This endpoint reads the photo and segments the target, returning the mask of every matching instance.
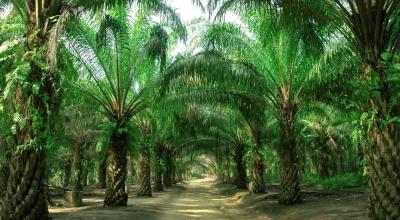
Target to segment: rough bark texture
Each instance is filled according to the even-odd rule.
[[[156,192],[159,192],[164,191],[162,180],[162,171],[157,171],[155,175],[154,185],[154,189],[152,189]]]
[[[138,172],[140,187],[139,185],[139,190],[137,194],[139,196],[152,196],[151,183],[151,177],[150,156],[150,151],[149,146],[146,144],[140,149],[139,156]]]
[[[70,158],[66,158],[68,159],[65,162],[64,170],[63,187],[67,187],[70,183],[71,174],[72,166],[72,162]]]
[[[113,132],[111,138],[109,149],[109,159],[108,172],[107,185],[104,202],[104,206],[108,207],[127,206],[128,196],[125,190],[126,175],[127,157],[128,135],[129,134],[117,128]]]
[[[236,166],[236,176],[235,183],[238,189],[247,189],[246,172],[246,165],[244,160],[244,156],[246,149],[246,145],[243,143],[236,143],[234,147],[234,158]]]
[[[164,186],[168,187],[172,186],[173,168],[173,158],[172,149],[168,146],[167,145],[164,149],[164,157],[166,169],[164,173],[163,178]]]
[[[370,144],[366,150],[370,162],[369,166],[370,170],[369,191],[370,215],[371,219],[400,219],[400,128],[399,123],[394,122],[388,123],[384,118],[391,117],[399,117],[400,113],[400,109],[399,104],[390,107],[392,94],[387,84],[383,70],[377,67],[374,71],[380,78],[379,88],[382,94],[378,97],[372,97],[370,100],[371,109],[377,109],[373,127],[369,130]]]
[[[133,168],[133,164],[132,157],[129,155],[128,154],[127,161],[127,177],[126,184],[127,186],[133,183],[133,171],[132,173]]]
[[[25,150],[18,155],[14,155],[10,165],[10,175],[8,179],[7,189],[2,206],[3,210],[1,213],[0,219],[14,220],[27,219],[49,219],[48,215],[46,193],[44,185],[45,173],[45,157],[44,153],[33,150]]]
[[[282,96],[283,101],[280,107],[281,117],[279,120],[280,122],[280,147],[281,147],[279,155],[280,155],[280,184],[279,203],[284,204],[293,204],[301,201],[300,185],[299,172],[299,164],[297,144],[295,131],[295,127],[296,115],[298,107],[298,103],[294,101],[290,94],[291,89],[283,87],[281,89],[283,95]]]
[[[166,187],[171,187],[172,185],[172,181],[170,173],[169,174],[167,170],[166,172],[163,173],[163,185]]]
[[[84,167],[82,177],[83,177],[82,182],[82,186],[84,187],[88,186],[89,182],[88,184],[89,180],[89,174],[90,176],[89,171],[90,170],[86,167]]]
[[[326,144],[326,142],[321,142],[322,147],[321,148],[319,158],[320,156],[320,178],[324,179],[329,177],[329,162],[328,147]]]
[[[365,126],[368,130],[369,142],[366,147],[365,152],[369,160],[369,169],[370,173],[369,190],[370,214],[371,219],[400,219],[400,126],[398,121],[392,119],[400,117],[400,101],[398,97],[398,81],[392,78],[398,78],[398,71],[393,69],[385,69],[388,63],[396,60],[397,58],[392,59],[394,55],[398,53],[399,49],[397,43],[400,38],[398,30],[392,28],[397,21],[392,18],[398,16],[398,11],[396,10],[400,5],[400,1],[381,0],[383,1],[376,1],[376,4],[371,4],[372,1],[359,1],[351,7],[350,13],[346,12],[348,20],[347,24],[350,28],[354,36],[353,46],[363,60],[365,69],[367,84],[362,84],[364,87],[369,89],[369,104],[368,108],[370,119],[366,120],[373,123]],[[365,25],[371,21],[375,22],[377,25]],[[385,57],[383,52],[387,52]],[[387,57],[385,61],[381,59]]]
[[[293,204],[301,201],[301,196],[299,183],[298,166],[297,167],[298,161],[297,156],[294,152],[290,151],[280,151],[280,163],[281,187],[279,197],[279,203],[284,204]]]
[[[264,193],[265,191],[264,172],[265,174],[265,161],[263,157],[258,151],[259,150],[255,150],[252,152],[251,159],[252,163],[251,168],[251,181],[249,185],[249,191],[252,193]]]
[[[49,219],[47,203],[47,193],[44,187],[45,179],[45,168],[46,160],[44,147],[47,143],[47,139],[54,126],[54,117],[58,114],[59,100],[56,93],[58,84],[55,75],[41,66],[40,62],[46,63],[44,55],[46,50],[45,45],[48,33],[46,29],[36,24],[37,18],[42,19],[42,25],[48,17],[41,14],[36,17],[34,13],[28,18],[28,49],[36,60],[32,59],[28,57],[31,69],[29,74],[24,82],[18,83],[17,88],[12,101],[26,122],[23,127],[18,124],[15,138],[15,143],[9,168],[10,172],[7,183],[7,191],[3,201],[0,219],[14,220],[25,219],[38,219],[42,220]],[[31,1],[28,5],[33,12],[36,10]],[[26,148],[18,150],[16,146],[26,146]],[[22,83],[32,86],[23,88]],[[40,85],[37,90],[32,85]]]
[[[7,189],[7,182],[9,174],[9,169],[8,165],[4,164],[5,165],[0,165],[0,199],[2,198],[5,193]]]
[[[375,219],[400,219],[400,152],[399,139],[395,140],[390,138],[386,131],[374,129],[374,136],[375,143],[369,150],[368,154],[370,161],[369,201],[370,203],[370,216]]]
[[[99,166],[97,172],[97,188],[102,189],[106,188],[106,184],[107,166],[107,156],[104,156],[104,157],[99,164]]]
[[[163,143],[159,142],[157,142],[155,148],[155,171],[154,186],[153,190],[156,192],[158,192],[163,191],[162,174],[163,170],[162,169],[162,161],[163,147]]]

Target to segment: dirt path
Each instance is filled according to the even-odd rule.
[[[142,198],[135,195],[136,189],[132,188],[129,197],[128,206],[120,208],[102,208],[104,191],[91,191],[95,194],[90,196],[85,196],[84,203],[85,207],[75,208],[57,208],[53,207],[48,209],[55,220],[76,220],[80,219],[87,220],[109,219],[126,220],[136,219],[151,220],[186,220],[195,219],[218,220],[234,219],[241,220],[257,220],[261,219],[268,220],[296,220],[300,219],[315,220],[360,220],[367,219],[367,198],[365,193],[335,191],[333,195],[327,195],[305,196],[303,203],[289,206],[285,206],[278,204],[276,198],[277,190],[269,187],[269,192],[264,194],[249,194],[246,190],[238,191],[233,185],[225,184],[216,184],[212,179],[203,179],[190,182],[189,184],[182,183],[166,189],[166,191],[161,193],[154,193],[152,198]]]
[[[174,220],[201,219],[213,220],[226,219],[241,219],[249,217],[245,210],[241,212],[235,212],[234,216],[220,209],[224,202],[230,198],[229,196],[220,194],[218,188],[214,187],[214,182],[210,179],[203,179],[190,182],[190,184],[186,184],[182,183],[167,189],[161,193],[154,193],[152,198],[140,198],[133,194],[135,192],[130,193],[127,207],[119,208],[101,208],[103,199],[102,197],[84,199],[85,207],[77,208],[50,208],[50,212],[55,220],[60,219],[76,220],[79,219],[89,220],[94,219],[116,219],[120,220],[131,219],[158,220]]]

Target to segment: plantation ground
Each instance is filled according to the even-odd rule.
[[[314,186],[305,187],[305,193],[304,202],[296,205],[288,206],[279,205],[276,200],[277,192],[277,185],[270,185],[268,193],[252,195],[245,191],[236,190],[234,186],[227,184],[219,184],[209,178],[178,184],[161,193],[153,193],[153,198],[140,198],[135,195],[136,187],[132,185],[127,208],[102,208],[104,191],[88,188],[84,199],[85,207],[77,208],[51,207],[49,211],[54,219],[63,219],[74,220],[83,219],[87,220],[96,219],[111,219],[126,220],[130,219],[161,220],[212,219],[308,219],[328,220],[349,219],[367,219],[367,197],[365,193],[359,190],[333,191],[318,189]],[[62,198],[55,198],[54,201],[62,202]]]

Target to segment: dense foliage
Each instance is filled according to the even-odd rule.
[[[301,187],[306,184],[320,185],[330,189],[356,187],[369,188],[369,212],[371,219],[400,219],[400,60],[398,52],[400,41],[400,0],[359,0],[254,0],[238,1],[226,0],[192,1],[194,5],[209,13],[209,20],[199,18],[185,25],[177,13],[163,0],[115,1],[0,0],[0,219],[48,219],[49,186],[81,192],[90,184],[105,190],[104,205],[108,207],[127,206],[129,184],[139,184],[137,196],[152,196],[152,191],[162,191],[176,182],[208,175],[254,193],[265,193],[270,182],[280,184],[279,204],[293,204],[302,201]],[[225,22],[224,15],[233,11],[240,19],[240,24]],[[183,42],[190,42],[185,53],[171,53]]]

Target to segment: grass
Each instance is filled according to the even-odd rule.
[[[264,180],[267,182],[278,182],[280,181],[280,177],[279,173],[275,172],[266,172],[264,175]]]
[[[323,179],[320,178],[315,176],[305,176],[304,175],[303,180],[312,182],[312,183],[317,185],[321,185],[327,188],[328,189],[343,189],[348,188],[363,187],[367,185],[367,182],[368,178],[360,173],[349,173],[347,174],[337,175],[335,176]]]

